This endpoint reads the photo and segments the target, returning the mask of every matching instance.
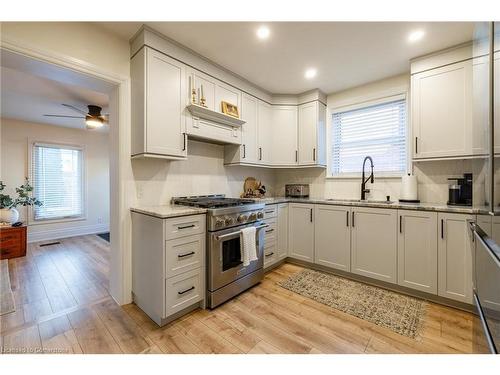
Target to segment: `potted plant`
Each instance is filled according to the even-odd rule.
[[[0,222],[7,222],[13,224],[19,220],[19,213],[15,207],[22,206],[41,206],[42,202],[35,197],[31,197],[31,193],[33,189],[29,182],[27,177],[24,184],[16,188],[17,197],[13,198],[9,195],[2,193],[6,186],[1,180],[0,183]]]

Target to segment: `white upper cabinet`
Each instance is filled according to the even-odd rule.
[[[272,164],[278,166],[292,166],[297,165],[297,155],[298,151],[297,146],[297,106],[272,106],[272,113],[271,125],[272,135]]]
[[[257,159],[259,164],[270,165],[272,164],[272,148],[274,147],[272,139],[272,135],[273,133],[271,128],[272,124],[272,106],[260,100],[258,101],[257,142]]]
[[[241,115],[246,122],[242,127],[242,146],[239,148],[241,160],[248,163],[258,163],[257,129],[258,113],[258,99],[248,95],[243,94],[242,98]]]
[[[437,265],[438,258],[437,249],[437,213],[420,211],[399,210],[398,237],[398,284],[407,287],[419,290],[428,293],[437,294],[437,280],[438,276]]]
[[[345,271],[350,271],[351,240],[350,217],[351,210],[348,206],[315,205],[315,245],[314,262],[321,265],[338,269]]]
[[[185,86],[186,68],[184,64],[150,48],[144,47],[131,59],[132,97],[132,157],[156,157],[170,159],[184,159],[187,154],[187,141],[185,131]]]
[[[397,239],[396,235],[397,221],[397,211],[390,209],[381,209],[356,207],[352,209],[351,218],[351,272],[361,275],[392,283],[397,283]]]
[[[467,60],[413,74],[411,92],[412,102],[413,154],[415,159],[453,157],[465,157],[473,155],[472,134],[472,60]]]
[[[312,101],[312,102],[299,105],[298,110],[298,164],[303,166],[312,165],[326,165],[326,129],[325,124],[326,106],[318,101]]]

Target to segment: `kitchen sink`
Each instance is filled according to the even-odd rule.
[[[380,200],[375,200],[367,199],[369,200],[353,199],[345,199],[329,198],[331,199],[327,199],[327,201],[344,202],[350,202],[355,203],[360,202],[358,203],[363,203],[384,204],[390,204],[394,203],[394,201]]]

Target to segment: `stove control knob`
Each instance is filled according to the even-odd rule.
[[[221,227],[223,226],[225,221],[221,218],[216,218],[215,225],[217,227]]]
[[[226,225],[230,225],[233,224],[233,218],[231,217],[226,217],[225,219],[225,223]]]
[[[242,214],[241,214],[237,217],[237,221],[240,223],[242,223],[246,221],[247,220],[247,216]]]
[[[262,212],[258,212],[257,214],[257,218],[261,219],[264,218],[264,213]]]
[[[250,212],[249,219],[251,221],[256,220],[257,216],[257,214],[253,212],[251,214]]]

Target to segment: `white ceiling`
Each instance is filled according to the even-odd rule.
[[[317,88],[328,94],[409,71],[409,59],[467,41],[472,39],[473,23],[461,22],[271,22],[264,23],[271,29],[271,36],[264,42],[256,38],[256,29],[263,23],[242,22],[148,22],[147,25],[250,81],[271,93],[294,94]],[[104,28],[127,40],[132,37],[139,28],[142,23],[112,22],[98,23]],[[426,32],[424,39],[412,44],[408,42],[407,37],[410,32],[420,28]],[[307,67],[315,67],[318,71],[316,78],[309,80],[304,79],[304,73]]]
[[[61,105],[61,103],[70,104],[87,112],[87,104],[97,105],[103,107],[103,113],[107,113],[107,109],[109,101],[108,95],[79,86],[45,78],[22,71],[3,66],[0,69],[1,77],[1,100],[0,113],[2,118],[10,118],[30,122],[47,124],[79,129],[86,129],[85,123],[83,119],[47,117],[43,114],[51,114],[75,116],[80,116],[79,113]],[[107,131],[108,126],[104,126],[101,131]]]

